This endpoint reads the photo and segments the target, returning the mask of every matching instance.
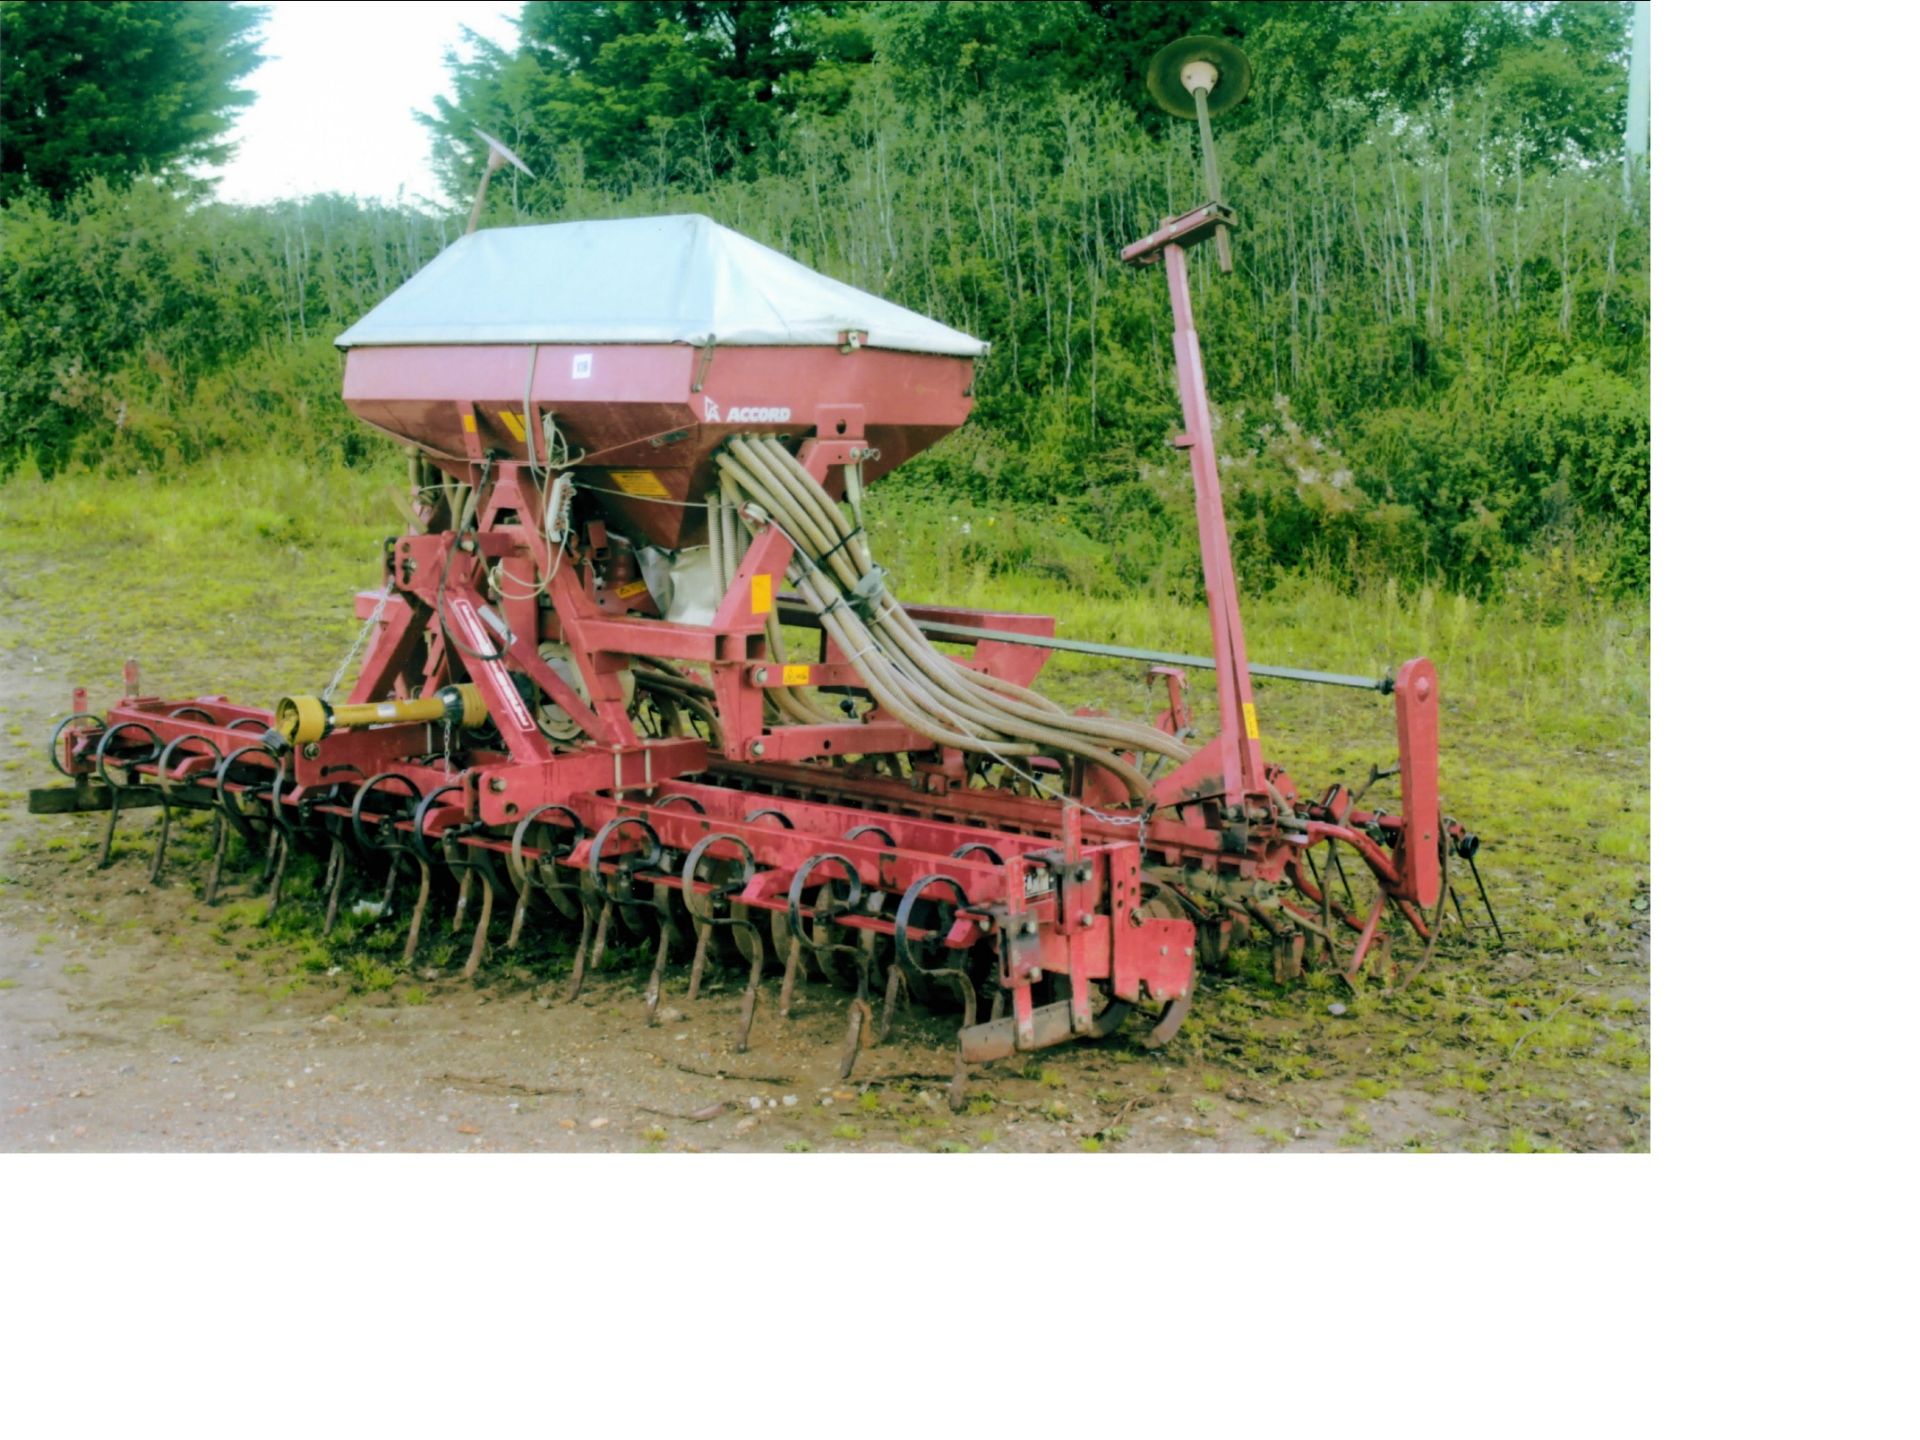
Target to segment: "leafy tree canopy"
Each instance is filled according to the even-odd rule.
[[[34,188],[61,201],[95,175],[118,183],[146,171],[180,178],[186,165],[223,162],[233,148],[222,140],[237,113],[255,97],[239,83],[261,62],[256,31],[264,12],[261,6],[225,3],[49,3],[45,0],[5,0],[0,5],[0,201]]]
[[[1067,92],[1116,96],[1151,128],[1164,124],[1144,94],[1145,65],[1162,45],[1183,34],[1206,30],[1236,38],[1248,49],[1261,81],[1255,96],[1272,119],[1331,123],[1353,137],[1381,118],[1481,101],[1503,144],[1532,160],[1578,163],[1617,155],[1623,121],[1627,6],[1613,3],[1257,3],[1253,0],[1075,0],[1071,3],[1007,3],[1003,0],[875,0],[871,3],[775,3],[771,0],[658,0],[654,3],[544,3],[524,6],[519,47],[509,50],[474,37],[470,60],[449,55],[454,91],[423,118],[436,132],[436,164],[453,195],[470,191],[484,156],[475,125],[508,137],[543,178],[529,195],[514,191],[514,207],[538,212],[585,188],[613,190],[755,175],[796,117],[843,111],[862,73],[876,70],[899,98],[952,102],[978,96],[1045,107]],[[1223,117],[1227,128],[1248,122],[1244,115]]]
[[[468,189],[485,153],[472,128],[476,123],[521,146],[545,153],[569,150],[597,181],[628,179],[643,172],[687,179],[711,178],[750,163],[797,98],[788,80],[805,73],[820,55],[840,49],[847,34],[813,28],[847,7],[836,3],[788,3],[784,0],[625,0],[621,3],[562,3],[534,0],[522,10],[520,45],[513,53],[466,32],[476,51],[468,61],[449,54],[454,96],[437,100],[434,113],[420,117],[436,132],[435,161],[452,192]]]

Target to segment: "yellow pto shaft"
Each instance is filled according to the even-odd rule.
[[[445,687],[434,695],[408,699],[333,706],[317,696],[291,696],[281,699],[276,707],[275,728],[286,741],[295,745],[316,742],[333,731],[399,723],[429,723],[443,720],[475,730],[485,724],[489,715],[479,689],[470,683]]]

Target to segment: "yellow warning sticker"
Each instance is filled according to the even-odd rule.
[[[757,616],[771,612],[773,595],[772,575],[763,573],[752,575],[750,585],[750,602],[751,612]]]
[[[628,494],[662,499],[669,498],[669,491],[654,471],[642,469],[610,470],[610,477],[619,489]]]
[[[1258,718],[1254,704],[1250,702],[1243,702],[1243,710],[1244,728],[1247,738],[1258,741],[1260,737]]]
[[[783,665],[782,670],[782,683],[786,686],[806,686],[810,681],[810,665]]]
[[[648,588],[643,580],[636,580],[615,588],[615,593],[619,598],[628,599],[647,593]]]
[[[461,418],[464,431],[468,433],[476,433],[476,419],[472,413],[462,413]]]
[[[508,410],[501,410],[499,414],[499,419],[516,441],[524,442],[526,435],[525,425],[521,416],[515,412]]]

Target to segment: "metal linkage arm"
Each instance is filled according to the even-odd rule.
[[[1216,669],[1217,659],[1204,656],[1026,634],[944,622],[919,621],[920,629],[933,639],[993,641],[1055,651],[1201,669]],[[1367,690],[1389,695],[1396,689],[1393,676],[1375,678],[1249,662],[1247,669],[1252,676]]]

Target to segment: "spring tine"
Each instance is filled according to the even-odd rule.
[[[561,883],[558,871],[551,856],[541,855],[537,861],[535,868],[539,882],[557,909],[568,918],[572,918],[576,908],[571,890]]]
[[[111,858],[111,848],[120,813],[121,799],[119,790],[115,787],[110,794],[110,810],[109,819],[101,843],[96,863],[96,869],[105,868]]]
[[[1301,978],[1304,972],[1304,963],[1307,945],[1307,934],[1303,931],[1295,930],[1291,936],[1283,960],[1280,951],[1276,948],[1276,969],[1283,972],[1275,979],[1289,981]]]
[[[419,886],[402,958],[403,967],[410,967],[414,959],[431,893],[429,866],[428,862],[415,856],[420,874]]]
[[[1448,892],[1452,899],[1457,917],[1463,930],[1467,925],[1457,886],[1448,885]]]
[[[274,836],[278,841],[278,848],[272,870],[268,893],[268,901],[265,917],[270,918],[275,914],[281,902],[284,880],[290,857],[290,842],[286,836],[276,831]]]
[[[153,860],[150,868],[149,883],[155,886],[159,883],[170,833],[171,821],[171,807],[163,797],[161,801],[162,821],[156,843]]]
[[[902,967],[896,963],[889,973],[885,990],[881,1015],[874,1034],[875,1043],[885,1043],[893,1022],[904,977]]]
[[[845,947],[834,944],[831,938],[831,922],[823,917],[815,917],[810,932],[811,943],[810,950],[814,962],[831,983],[840,983],[844,978],[841,955]]]
[[[963,1030],[978,1022],[978,1002],[977,993],[970,979],[962,969],[948,969],[929,973],[945,980],[959,991],[962,1004],[962,1019],[958,1028]]]
[[[654,961],[644,1001],[645,1023],[649,1026],[656,1024],[656,1013],[662,991],[663,972],[666,964],[672,936],[672,928],[665,923],[664,916],[656,948]]]
[[[267,832],[267,846],[261,878],[265,885],[256,884],[256,893],[271,882],[278,856],[278,848],[281,842],[281,832],[276,828],[270,827]]]
[[[1473,875],[1483,904],[1502,947],[1507,945],[1483,881],[1477,869],[1477,863],[1472,855],[1467,855],[1470,870]]]
[[[1393,937],[1392,932],[1383,930],[1376,937],[1372,963],[1376,976],[1384,982],[1391,991],[1397,976],[1392,953]]]
[[[1326,873],[1317,877],[1321,895],[1321,922],[1326,964],[1330,969],[1341,969],[1341,959],[1335,937],[1335,925],[1332,889],[1332,856]]]
[[[744,929],[752,954],[746,991],[743,999],[741,1020],[735,1051],[744,1053],[748,1050],[751,1029],[757,1005],[758,992],[762,977],[765,957],[765,946],[757,930],[750,926]]]
[[[697,1000],[705,968],[713,927],[710,922],[696,921],[696,942],[687,994],[688,1001]]]
[[[455,909],[452,921],[452,933],[457,935],[464,926],[472,886],[473,870],[471,866],[463,866],[460,870],[460,877]]]
[[[1338,848],[1330,848],[1329,853],[1330,868],[1333,873],[1338,875],[1347,901],[1347,907],[1350,911],[1355,908],[1355,902],[1352,891],[1339,856]]]
[[[583,984],[586,965],[586,958],[595,918],[590,905],[583,905],[581,909],[579,934],[576,945],[568,986],[563,999],[569,1002],[577,998]]]
[[[996,985],[990,1007],[990,1020],[1000,1020],[1005,1014],[1007,1002],[1007,990],[1002,986]]]
[[[610,903],[603,906],[603,916],[596,928],[593,947],[589,957],[589,969],[598,970],[603,960],[612,932],[611,919],[619,912],[619,906]]]
[[[519,891],[506,944],[507,949],[515,951],[518,947],[527,911],[531,889],[531,885]]]
[[[278,847],[281,837],[279,830],[269,825],[266,829],[267,842],[262,871],[256,879],[253,888],[255,894],[262,893],[270,884],[278,853]]]
[[[1316,933],[1321,944],[1312,947],[1316,968],[1320,962],[1322,949],[1329,963],[1337,964],[1331,932],[1331,899],[1328,880],[1322,877],[1314,861],[1311,850],[1303,851],[1303,857],[1315,884],[1320,893],[1319,906],[1321,913],[1321,924]]]
[[[873,986],[879,980],[879,946],[882,940],[878,933],[868,930],[860,933],[857,962],[860,972],[856,993],[863,999],[869,998]]]
[[[783,1020],[789,1018],[799,971],[802,963],[801,945],[797,932],[789,940],[785,972],[781,984],[778,1015]]]
[[[383,920],[391,916],[393,909],[393,901],[399,875],[400,852],[396,850],[392,855],[386,880],[379,915]]]
[[[1437,947],[1445,916],[1444,896],[1441,903],[1436,906],[1434,918],[1429,926],[1424,945],[1417,960],[1410,965],[1403,974],[1395,977],[1395,989],[1404,990],[1426,967],[1431,960]],[[1452,889],[1447,880],[1445,863],[1443,858],[1442,883]],[[1456,909],[1458,911],[1458,897],[1455,893]],[[1466,924],[1462,916],[1463,929]]]
[[[956,1043],[956,1060],[955,1071],[949,1085],[948,1098],[949,1110],[954,1113],[960,1113],[966,1107],[969,1076],[969,1070],[964,1056]]]
[[[222,875],[228,838],[228,826],[225,814],[216,810],[214,825],[212,861],[203,896],[204,903],[211,905],[216,903]]]
[[[346,858],[344,842],[336,835],[332,840],[327,879],[328,897],[322,933],[329,936],[337,920],[340,896],[346,873]]]
[[[569,1003],[577,998],[582,988],[587,966],[590,938],[595,956],[605,947],[607,930],[613,908],[610,903],[601,903],[596,916],[590,903],[584,903],[581,908],[581,929],[576,949],[570,983],[565,998]]]
[[[480,880],[482,895],[481,906],[474,937],[463,973],[465,979],[471,980],[476,976],[487,950],[488,934],[494,902],[494,887],[487,877],[481,875]]]
[[[844,1081],[850,1076],[861,1048],[863,1023],[870,1023],[872,1019],[871,1009],[863,993],[854,999],[849,1005],[847,1037],[837,1076]]]

